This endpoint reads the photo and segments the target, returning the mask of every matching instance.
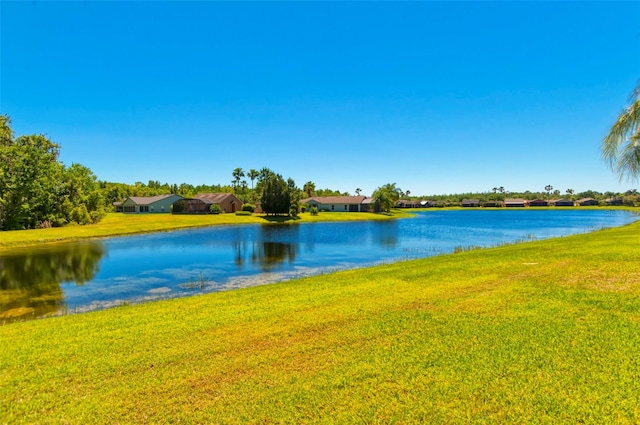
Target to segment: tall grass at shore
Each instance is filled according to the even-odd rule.
[[[0,326],[0,423],[212,423],[235,424],[291,423],[436,423],[460,424],[489,423],[639,423],[640,413],[640,222],[627,226],[585,234],[453,254],[307,278],[265,286]]]

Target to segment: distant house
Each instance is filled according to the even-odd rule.
[[[230,193],[206,193],[197,195],[193,198],[187,198],[179,200],[173,204],[173,214],[206,214],[211,213],[211,206],[215,204],[219,206],[223,213],[233,213],[242,209],[242,201],[234,195]]]
[[[480,200],[478,199],[463,199],[461,203],[461,206],[464,207],[479,207],[480,205]]]
[[[526,203],[525,199],[519,198],[506,198],[504,202],[505,207],[511,208],[516,207],[525,207]]]
[[[578,199],[577,203],[582,206],[595,206],[599,205],[599,202],[593,198],[583,198],[579,200]]]
[[[575,206],[574,201],[569,199],[557,199],[559,200],[554,200],[550,201],[550,204],[558,207],[563,206],[571,206],[571,207]]]
[[[128,197],[121,203],[114,203],[115,212],[132,213],[170,213],[172,204],[182,198],[180,195],[170,194],[165,195],[161,195],[149,197]]]
[[[442,206],[442,201],[426,200],[422,200],[421,202],[420,200],[420,205],[422,208],[426,208]]]
[[[528,201],[528,205],[531,207],[545,207],[549,205],[548,201],[541,199],[533,199],[535,200],[530,200]]]
[[[619,206],[623,205],[623,201],[622,197],[612,197],[614,198],[609,198],[604,201],[610,206]]]
[[[401,208],[418,208],[421,206],[419,201],[405,200],[400,200],[396,202],[396,207]]]
[[[483,203],[483,207],[501,207],[503,206],[503,202],[498,200],[488,200],[490,201],[486,201]]]
[[[363,196],[330,196],[326,197],[311,197],[300,200],[300,204],[308,204],[310,207],[315,206],[320,211],[345,212],[362,212],[363,202],[367,199],[373,199]],[[366,205],[367,211],[371,204],[369,201]]]

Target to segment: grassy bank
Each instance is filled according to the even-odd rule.
[[[333,274],[242,290],[0,326],[0,423],[281,423],[568,423],[640,423],[640,222],[624,227],[568,237],[474,251]]]
[[[333,212],[329,213],[324,212],[314,216],[304,212],[298,219],[291,219],[284,217],[268,217],[261,215],[244,216],[232,214],[206,215],[137,214],[131,214],[113,213],[109,214],[99,223],[85,226],[71,226],[56,228],[13,231],[0,232],[0,250],[28,246],[93,238],[175,230],[196,227],[238,224],[298,223],[303,222],[369,220],[384,220],[411,216],[407,212],[395,211],[390,214],[356,213]]]

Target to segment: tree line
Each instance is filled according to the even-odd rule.
[[[60,146],[41,134],[14,136],[9,116],[0,114],[0,230],[28,229],[98,222],[111,209],[113,203],[131,196],[150,196],[172,193],[187,197],[206,192],[228,192],[237,194],[245,204],[261,202],[263,211],[269,214],[298,215],[299,201],[304,197],[346,195],[350,193],[326,189],[316,190],[314,182],[308,181],[300,190],[291,178],[286,180],[279,174],[267,168],[259,170],[251,169],[245,174],[241,168],[233,169],[231,185],[208,185],[172,184],[150,181],[146,184],[138,182],[132,185],[99,181],[90,169],[76,162],[67,167],[59,161]],[[629,104],[622,112],[603,141],[602,148],[603,158],[620,178],[635,182],[640,178],[640,83],[629,98]],[[561,195],[560,191],[547,184],[542,192],[508,192],[501,186],[484,193],[472,193],[428,196],[430,200],[442,201],[454,204],[466,198],[484,201],[503,200],[507,197],[538,198]],[[400,198],[415,199],[408,190],[404,192],[392,182],[375,189],[373,196],[381,210],[389,211]],[[639,205],[640,194],[635,190],[623,193],[588,191],[577,193],[567,188],[565,197],[570,199],[589,198],[600,199],[620,197],[625,205]],[[358,196],[362,190],[358,188],[354,191]]]

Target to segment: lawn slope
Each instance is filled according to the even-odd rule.
[[[247,289],[0,326],[0,423],[222,423],[226,424],[301,423],[437,423],[460,424],[487,423],[640,423],[640,223],[588,234],[487,249],[337,273]]]

